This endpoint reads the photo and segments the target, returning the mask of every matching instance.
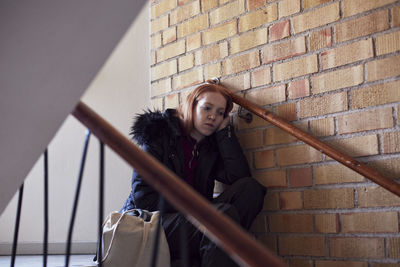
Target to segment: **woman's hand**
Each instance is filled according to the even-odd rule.
[[[228,115],[221,123],[217,130],[218,131],[222,130],[223,129],[229,124],[230,120],[230,116]]]

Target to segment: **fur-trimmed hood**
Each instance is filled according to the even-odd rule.
[[[163,135],[167,134],[170,135],[181,135],[181,132],[179,119],[176,115],[177,111],[174,109],[168,109],[163,113],[157,110],[157,111],[146,110],[142,114],[138,114],[135,118],[135,122],[131,128],[132,139],[137,142],[141,146],[150,142],[157,139]]]

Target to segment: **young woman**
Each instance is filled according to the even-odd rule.
[[[168,109],[163,113],[149,111],[138,116],[132,130],[133,139],[146,151],[155,157],[190,185],[199,193],[212,202],[215,207],[246,229],[249,229],[255,217],[261,210],[266,189],[251,177],[249,166],[229,121],[229,113],[232,109],[233,103],[228,93],[221,86],[210,84],[205,84],[198,87],[191,92],[178,110]],[[192,260],[197,258],[197,265],[204,266],[237,266],[228,256],[198,230],[170,205],[165,202],[162,222],[170,249],[172,265],[181,257],[180,250],[185,247],[190,252],[191,265],[196,263]],[[122,210],[137,208],[153,211],[158,209],[160,194],[143,181],[139,174],[134,171],[132,181],[132,190]],[[231,186],[214,200],[213,194],[215,179]],[[180,235],[183,228],[187,234],[186,244],[182,244]]]

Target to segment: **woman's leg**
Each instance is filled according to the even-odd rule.
[[[238,180],[230,186],[213,201],[215,203],[226,203],[234,206],[239,215],[240,221],[239,221],[242,227],[248,230],[251,226],[252,222],[261,210],[264,202],[264,197],[266,192],[266,188],[253,178],[249,177],[247,178],[242,178]]]
[[[193,264],[193,259],[201,256],[201,267],[207,267],[217,266],[220,267],[238,266],[229,256],[207,237],[187,220],[182,214],[178,213],[163,214],[163,225],[169,246],[172,260],[178,259],[182,259],[181,251],[185,246],[189,251],[190,262]],[[253,178],[242,178],[237,181],[228,188],[218,197],[213,201],[213,205],[221,212],[246,229],[249,229],[254,219],[260,211],[263,205],[263,201],[266,189]],[[181,234],[182,228],[184,228],[187,236],[182,242]]]
[[[266,189],[253,178],[242,178],[237,181],[228,188],[218,197],[213,201],[214,205],[220,211],[247,230],[249,229],[253,221],[262,208],[266,191]],[[200,249],[203,267],[222,266],[238,266],[226,253],[207,238],[204,238],[200,244]]]

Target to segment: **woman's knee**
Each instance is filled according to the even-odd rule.
[[[267,189],[255,179],[251,177],[245,177],[247,178],[242,178],[235,182],[234,184],[237,188],[239,190],[246,194],[251,198],[254,198],[262,200],[264,197],[266,193]]]

